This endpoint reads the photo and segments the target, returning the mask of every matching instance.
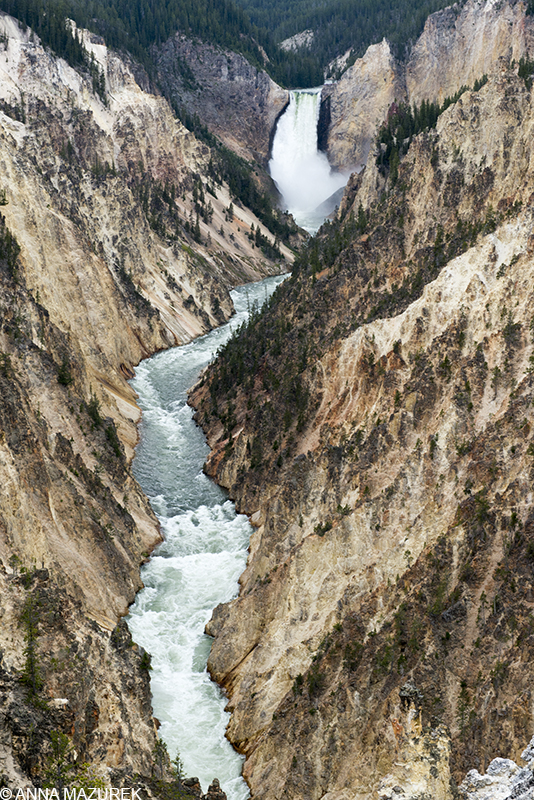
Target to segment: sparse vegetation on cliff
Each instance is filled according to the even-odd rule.
[[[28,686],[29,691],[29,695],[33,702],[37,702],[40,689],[42,688],[43,682],[37,649],[38,633],[38,602],[30,591],[27,595],[21,617],[21,621],[24,629],[24,636],[26,644],[24,652],[25,658],[25,663],[22,678],[23,682]],[[29,582],[31,582],[31,576],[28,576]]]
[[[7,270],[11,279],[16,282],[18,273],[17,266],[17,261],[20,251],[20,247],[15,237],[6,225],[4,216],[0,215],[0,262],[3,262],[4,266]]]
[[[382,174],[388,174],[393,186],[397,182],[400,159],[407,153],[413,137],[424,131],[435,127],[439,117],[445,110],[458,101],[463,94],[470,89],[466,86],[462,86],[454,95],[446,98],[441,104],[437,102],[423,101],[420,107],[414,104],[413,108],[407,103],[395,104],[390,108],[386,120],[379,129],[376,142],[377,150],[376,163]],[[483,75],[481,79],[475,81],[472,91],[477,92],[486,84],[488,79],[487,75]],[[433,154],[433,160],[437,161],[437,154]]]
[[[336,777],[351,751],[352,786],[376,786],[376,769],[397,776],[393,760],[412,765],[414,742],[446,740],[452,749],[425,783],[434,796],[450,797],[431,783],[449,772],[458,784],[477,756],[487,762],[499,750],[511,754],[529,740],[531,716],[523,703],[532,662],[529,568],[533,527],[527,497],[532,476],[533,385],[530,361],[531,187],[523,184],[519,166],[516,191],[499,159],[479,161],[480,120],[494,119],[498,138],[522,153],[531,123],[530,97],[513,66],[490,89],[449,106],[448,124],[414,134],[398,167],[397,182],[383,180],[375,163],[350,183],[341,211],[299,255],[293,275],[225,348],[193,393],[198,416],[214,447],[206,469],[228,487],[240,510],[253,510],[259,526],[239,599],[227,610],[210,661],[211,672],[229,688],[234,712],[230,732],[242,743],[262,729],[262,741],[254,753],[253,780],[276,751],[284,750],[284,790],[290,798],[302,796],[303,786],[337,792]],[[244,626],[234,644],[224,640],[227,627],[258,616],[263,646],[279,654],[269,662],[269,677],[249,644],[255,634]],[[262,721],[264,680],[269,680],[271,722],[266,730]],[[263,795],[274,798],[281,787],[262,784]],[[288,645],[275,637],[284,619]],[[282,678],[289,662],[294,671],[291,686]],[[374,763],[362,778],[363,754]],[[410,730],[408,708],[421,727]],[[282,741],[299,742],[290,754]],[[300,660],[294,656],[300,646],[309,650]],[[231,686],[227,683],[226,664],[232,664]],[[496,711],[507,706],[506,722]]]

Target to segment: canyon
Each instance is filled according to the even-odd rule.
[[[152,778],[156,730],[151,708],[147,654],[135,645],[122,618],[141,585],[139,566],[161,538],[157,520],[130,471],[140,412],[128,382],[138,362],[152,353],[185,342],[228,319],[233,310],[228,288],[286,268],[266,258],[250,237],[251,225],[274,239],[251,212],[236,205],[231,217],[229,187],[208,173],[211,151],[179,123],[164,98],[141,88],[128,61],[109,51],[98,37],[82,32],[85,44],[105,76],[106,94],[95,93],[91,80],[42,48],[36,37],[3,14],[0,61],[1,267],[1,412],[0,472],[3,489],[0,516],[0,646],[2,671],[0,773],[10,785],[24,786],[42,778],[52,757],[50,738],[53,731],[69,732],[79,760],[98,764],[103,779],[119,782],[136,773]]]
[[[414,137],[394,179],[372,159],[350,181],[338,215],[309,246],[268,311],[221,355],[194,390],[191,399],[212,448],[206,467],[256,525],[238,599],[216,609],[207,630],[215,637],[209,661],[210,674],[227,689],[232,716],[228,737],[246,757],[244,772],[254,797],[372,798],[471,796],[462,781],[473,766],[482,773],[496,754],[517,760],[531,736],[531,584],[530,580],[532,448],[532,257],[531,80],[520,76],[513,58],[499,58],[481,90],[467,91],[439,117],[436,127]]]
[[[533,658],[533,302],[534,270],[532,146],[533,19],[523,2],[468,1],[432,15],[403,63],[394,58],[387,41],[373,45],[337,82],[323,88],[322,143],[334,168],[353,171],[338,212],[295,256],[290,247],[306,240],[293,226],[282,243],[233,193],[217,165],[217,151],[186,128],[174,112],[179,105],[239,155],[255,163],[254,184],[275,193],[265,171],[277,120],[288,104],[288,93],[240,55],[176,34],[157,50],[158,81],[89,31],[78,32],[105,86],[45,50],[35,35],[5,14],[0,15],[0,492],[0,781],[9,786],[42,785],[55,759],[52,743],[62,731],[71,756],[112,786],[141,785],[149,796],[202,795],[194,780],[178,784],[165,758],[158,763],[157,725],[150,706],[150,655],[133,642],[123,618],[141,585],[139,567],[161,540],[158,521],[130,471],[140,414],[129,380],[143,358],[201,335],[232,316],[229,288],[295,267],[291,276],[201,378],[190,397],[212,449],[205,467],[255,525],[237,599],[216,608],[206,631],[214,638],[208,669],[228,695],[230,741],[246,757],[244,775],[254,798],[478,800],[489,785],[529,796],[533,707],[530,680]],[[397,171],[378,162],[377,127],[402,103],[441,102],[464,86],[465,92],[428,128],[406,142]],[[215,782],[206,796],[221,797]]]

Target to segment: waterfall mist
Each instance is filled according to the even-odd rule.
[[[278,122],[273,143],[271,159],[269,163],[270,173],[283,197],[284,206],[294,217],[297,223],[310,232],[315,232],[328,214],[332,211],[339,200],[338,194],[340,189],[345,186],[349,175],[333,172],[325,154],[317,150],[317,126],[320,108],[321,88],[290,92],[290,103]]]

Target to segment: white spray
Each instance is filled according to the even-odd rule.
[[[298,224],[310,230],[316,230],[328,212],[321,214],[320,210],[314,214],[323,203],[346,184],[348,176],[331,170],[326,155],[317,149],[317,126],[320,109],[321,88],[290,92],[290,103],[278,122],[272,148],[272,156],[269,166],[271,175],[282,195],[285,207],[292,213]]]

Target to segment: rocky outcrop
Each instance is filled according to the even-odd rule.
[[[457,4],[429,16],[422,32],[405,63],[394,60],[387,42],[369,47],[365,55],[346,71],[338,82],[325,88],[325,96],[330,97],[331,124],[328,136],[327,154],[332,165],[341,170],[359,170],[365,164],[377,130],[394,101],[420,105],[423,100],[442,103],[445,98],[453,95],[463,86],[471,87],[486,74],[492,74],[499,70],[499,59],[504,58],[509,62],[534,55],[534,17],[525,15],[525,5],[521,2],[496,3],[491,0],[470,0],[463,5]]]
[[[156,351],[188,340],[227,319],[233,311],[228,287],[281,268],[263,256],[246,235],[258,221],[247,209],[237,207],[229,218],[229,189],[207,173],[211,152],[177,121],[166,100],[141,89],[130,64],[109,51],[98,37],[80,34],[105,77],[105,90],[95,94],[91,75],[78,72],[44,50],[30,32],[5,15],[0,18],[0,208],[0,598],[0,780],[11,786],[41,784],[53,759],[52,735],[64,734],[68,757],[79,765],[89,760],[105,781],[119,786],[137,773],[150,780],[156,739],[148,682],[149,657],[132,642],[125,624],[116,625],[141,586],[139,566],[160,539],[158,522],[129,470],[140,413],[128,382],[138,361]]]
[[[308,48],[312,45],[315,35],[313,30],[309,29],[298,33],[280,42],[279,46],[281,50],[290,51],[297,51],[302,48]]]
[[[328,102],[330,110],[330,123],[325,150],[333,167],[343,171],[350,170],[359,170],[364,166],[375,139],[377,128],[384,119],[387,110],[396,99],[402,98],[405,94],[405,86],[401,69],[391,53],[389,43],[385,40],[379,44],[370,46],[363,57],[347,70],[337,83],[325,86],[322,95],[322,103]]]
[[[218,779],[214,779],[208,788],[206,794],[203,794],[201,788],[198,778],[194,777],[186,779],[181,782],[182,788],[186,790],[187,796],[198,798],[198,800],[227,800],[227,794],[221,789],[220,784]]]
[[[198,115],[204,124],[231,149],[248,160],[254,160],[266,167],[270,154],[271,134],[278,117],[288,103],[288,92],[280,88],[265,72],[254,67],[241,55],[190,39],[178,32],[158,49],[155,54],[160,82],[167,96],[192,115]]]
[[[532,800],[534,796],[534,776],[532,771],[534,739],[530,743],[521,755],[521,759],[527,762],[527,766],[521,768],[513,761],[509,759],[497,758],[491,761],[483,776],[476,770],[471,770],[458,789],[463,800]]]
[[[531,315],[534,278],[531,156],[533,117],[531,89],[505,65],[479,92],[467,92],[439,118],[436,130],[417,136],[400,166],[396,184],[386,181],[372,162],[350,185],[339,219],[329,224],[301,259],[293,277],[284,284],[271,311],[251,326],[202,379],[192,397],[213,449],[206,467],[231,493],[256,526],[238,599],[216,610],[208,629],[215,637],[208,667],[227,692],[232,716],[227,735],[246,756],[244,772],[255,798],[453,797],[469,769],[483,770],[496,754],[516,760],[531,734],[533,719],[529,680],[533,664],[531,563],[534,531],[531,509],[533,398]]]

